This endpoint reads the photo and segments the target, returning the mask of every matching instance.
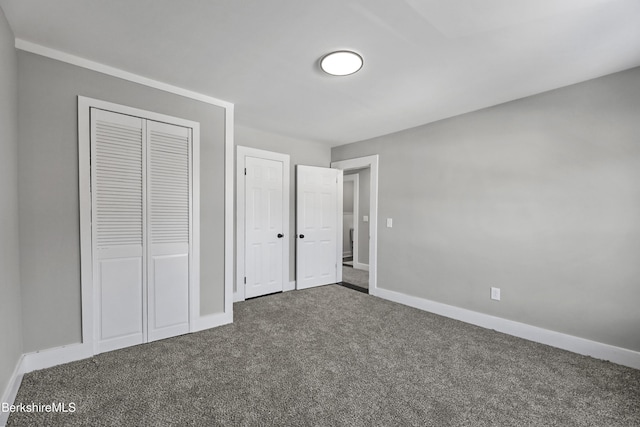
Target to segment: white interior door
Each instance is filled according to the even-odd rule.
[[[342,200],[343,174],[341,170],[317,167],[298,165],[296,177],[297,181],[297,250],[296,279],[297,289],[303,289],[341,281],[341,268],[342,246]]]
[[[245,298],[249,298],[276,292],[283,291],[283,245],[287,243],[284,238],[283,213],[283,163],[279,161],[247,156],[245,162]]]
[[[189,332],[189,283],[191,180],[191,130],[187,128],[148,120],[147,125],[148,157],[147,161],[148,175],[147,185],[148,215],[148,267],[148,342],[182,334]]]
[[[144,120],[138,118],[97,109],[91,109],[91,126],[92,236],[93,246],[92,250],[93,276],[95,301],[94,322],[97,352],[103,352],[141,343],[145,341],[144,326],[143,322],[145,293],[144,248],[145,233],[144,226],[144,182],[145,170]]]

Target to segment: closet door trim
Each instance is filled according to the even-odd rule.
[[[191,181],[192,185],[191,206],[191,218],[189,233],[191,241],[189,257],[189,313],[190,333],[196,330],[200,312],[200,260],[199,247],[200,221],[199,146],[200,136],[199,123],[192,121],[121,105],[85,97],[78,96],[79,179],[80,225],[81,300],[82,314],[82,353],[87,357],[97,354],[97,341],[94,336],[95,323],[94,319],[95,301],[96,297],[93,280],[92,228],[91,165],[91,142],[90,109],[95,108],[154,121],[190,128],[192,132],[192,140]]]

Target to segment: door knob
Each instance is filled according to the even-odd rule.
[[[277,235],[278,238],[283,238],[284,236],[284,234],[280,233],[278,234]]]
[[[299,237],[299,238],[303,239],[304,238],[304,234],[300,234]]]

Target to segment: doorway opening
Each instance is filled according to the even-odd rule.
[[[344,171],[343,188],[343,227],[342,231],[343,237],[342,283],[356,290],[360,290],[368,293],[369,281],[368,264],[369,252],[368,225],[369,211],[370,167]]]
[[[343,202],[343,229],[342,280],[343,284],[349,284],[351,288],[376,295],[377,289],[377,216],[378,155],[333,162],[330,167],[343,170],[344,175]]]

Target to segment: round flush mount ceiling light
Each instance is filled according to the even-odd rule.
[[[358,71],[363,67],[363,58],[358,54],[352,51],[336,51],[323,56],[320,62],[320,65],[323,71],[331,75],[338,76],[344,76],[356,73]]]

